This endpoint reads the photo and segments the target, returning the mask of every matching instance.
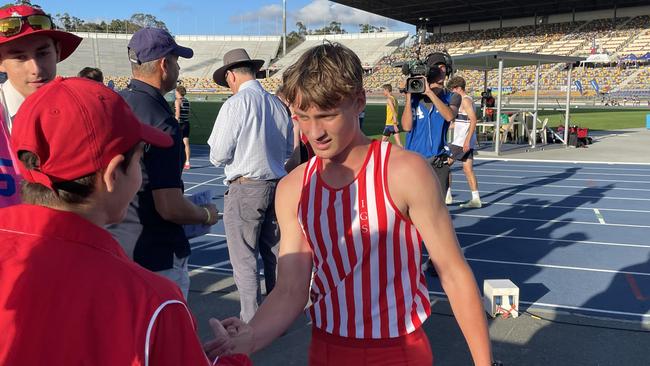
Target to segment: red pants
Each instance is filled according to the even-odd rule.
[[[398,338],[382,339],[357,339],[335,336],[313,327],[312,332],[312,338],[309,350],[309,366],[343,366],[347,365],[362,366],[366,365],[371,366],[396,366],[400,365],[407,366],[433,366],[433,356],[428,339],[424,331],[420,328],[410,334]]]

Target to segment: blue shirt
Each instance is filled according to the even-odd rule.
[[[407,133],[405,149],[416,152],[426,158],[448,154],[446,137],[450,122],[446,121],[434,105],[433,105],[430,111],[426,106],[422,95],[414,93],[411,97],[411,107],[413,119],[413,124],[411,130]],[[454,105],[458,108],[460,105],[460,98],[455,98],[455,94],[447,90],[443,90],[443,92],[438,96],[445,105]]]
[[[278,98],[266,92],[257,80],[249,80],[240,85],[238,92],[226,101],[220,109],[208,142],[210,149],[209,159],[215,166],[225,166],[225,183],[241,177],[259,180],[273,180],[282,178],[287,173],[283,165],[293,151],[293,124],[285,106]]]
[[[157,89],[142,81],[132,80],[126,89],[119,93],[125,100],[140,121],[165,131],[173,137],[174,145],[168,148],[162,148],[146,145],[141,163],[143,180],[141,188],[129,206],[125,220],[119,224],[111,225],[107,228],[128,253],[133,248],[133,260],[151,271],[162,271],[173,267],[174,253],[179,259],[190,255],[190,247],[182,226],[172,222],[164,220],[156,210],[152,190],[174,188],[183,189],[182,172],[185,159],[180,128],[169,104]]]

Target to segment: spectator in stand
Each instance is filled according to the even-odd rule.
[[[102,71],[100,69],[91,67],[85,67],[78,73],[78,77],[81,77],[93,80],[98,82],[103,83],[104,79]]]

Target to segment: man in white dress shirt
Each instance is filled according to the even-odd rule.
[[[244,49],[233,49],[224,54],[224,65],[213,73],[213,79],[219,85],[230,88],[233,94],[221,107],[208,142],[210,149],[210,161],[216,166],[224,166],[228,188],[224,200],[224,222],[230,259],[233,269],[235,283],[239,291],[241,308],[240,317],[246,323],[253,317],[261,300],[258,263],[258,252],[262,257],[267,295],[275,285],[279,231],[275,214],[274,198],[277,181],[287,174],[283,166],[293,150],[292,124],[285,107],[279,99],[265,91],[254,76],[263,64],[264,60],[252,60]]]

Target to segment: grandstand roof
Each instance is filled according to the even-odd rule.
[[[431,29],[440,25],[447,25],[494,20],[548,15],[565,13],[589,11],[648,5],[647,0],[595,0],[591,1],[577,0],[529,0],[525,1],[505,0],[484,0],[480,1],[458,0],[411,0],[407,2],[390,0],[332,0],[335,2],[418,26],[424,23],[423,19],[428,18],[427,28]]]
[[[540,64],[569,63],[577,63],[586,59],[583,57],[577,57],[539,54],[521,53],[501,51],[493,51],[489,52],[485,52],[455,56],[452,56],[454,68],[458,70],[462,69],[477,70],[489,70],[499,68],[499,60],[504,60],[504,68],[512,67],[516,67]]]

